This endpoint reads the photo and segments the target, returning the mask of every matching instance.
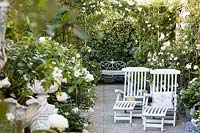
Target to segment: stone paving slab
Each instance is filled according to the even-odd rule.
[[[159,128],[146,128],[145,132],[143,130],[142,119],[138,118],[133,118],[133,123],[131,124],[127,121],[118,121],[118,122],[114,124],[113,121],[113,110],[112,110],[114,103],[116,99],[116,94],[114,91],[115,89],[119,89],[123,90],[123,84],[101,84],[96,87],[96,92],[97,94],[95,102],[96,103],[94,107],[94,112],[92,116],[93,123],[89,131],[90,133],[162,133]],[[184,129],[186,118],[183,117],[179,117],[181,118],[177,119],[176,126],[174,127],[170,125],[164,125],[165,131],[162,132],[164,133],[190,133],[184,130]]]

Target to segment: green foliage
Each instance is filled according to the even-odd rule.
[[[195,105],[194,104],[198,103],[200,100],[200,83],[199,79],[196,79],[196,80],[191,83],[190,83],[188,87],[181,90],[180,95],[181,95],[181,99],[183,103],[186,107],[191,108]]]
[[[176,6],[170,7],[159,5],[151,5],[149,6],[133,4],[122,1],[118,2],[112,2],[104,1],[97,5],[93,2],[87,3],[84,5],[83,12],[88,15],[85,19],[85,25],[87,26],[89,19],[97,14],[106,14],[107,16],[103,22],[99,23],[95,29],[93,28],[89,30],[92,32],[91,38],[87,41],[87,45],[91,46],[92,50],[90,57],[91,61],[95,59],[98,61],[115,59],[113,60],[121,60],[127,62],[131,66],[141,66],[146,64],[147,58],[147,53],[159,50],[163,42],[168,41],[166,40],[173,41],[175,38],[176,12]],[[161,34],[165,34],[165,39],[157,41]],[[96,10],[92,15],[90,11],[94,6]]]

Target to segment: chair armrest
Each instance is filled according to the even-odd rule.
[[[119,89],[115,89],[115,93],[117,93],[117,96],[116,101],[119,101],[120,99],[120,95],[122,97],[124,93],[123,91]]]
[[[144,93],[144,97],[152,97],[152,94],[146,93]]]

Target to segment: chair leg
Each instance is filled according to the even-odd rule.
[[[117,111],[114,111],[114,123],[116,123]]]
[[[163,131],[164,127],[164,117],[162,117],[161,127],[161,131]]]
[[[145,132],[146,128],[146,116],[144,116],[143,119],[143,127],[144,125],[143,129]]]
[[[132,123],[132,113],[134,112],[130,111],[130,123]]]
[[[174,112],[173,125],[174,126],[175,126],[176,120],[176,112]]]

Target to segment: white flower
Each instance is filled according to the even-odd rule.
[[[69,116],[71,114],[68,112],[63,113],[67,116]]]
[[[192,67],[192,63],[188,63],[186,66],[187,69],[191,69]]]
[[[50,115],[48,118],[48,122],[49,120],[50,127],[55,128],[59,130],[61,132],[65,130],[65,128],[68,128],[69,126],[67,118],[64,117],[64,116],[57,114],[52,114],[54,115]]]
[[[13,121],[15,118],[15,116],[11,113],[6,113],[6,117],[8,121]]]
[[[127,8],[125,8],[125,11],[129,11],[129,9]]]
[[[123,4],[119,3],[119,7],[122,7],[122,5]]]
[[[162,55],[163,55],[163,52],[160,52],[157,54]]]
[[[81,76],[81,74],[79,70],[75,70],[74,72],[74,76],[77,77]]]
[[[25,81],[28,81],[27,75],[24,74],[23,77]]]
[[[72,109],[72,112],[77,113],[78,113],[79,110],[78,107],[76,107]]]
[[[52,75],[59,85],[60,84],[61,84],[63,78],[62,71],[62,70],[57,67],[54,67],[54,71],[53,71]]]
[[[129,5],[132,6],[134,5],[134,2],[131,0],[126,0]]]
[[[67,93],[63,92],[59,93],[57,93],[56,97],[59,102],[62,102],[67,100],[68,98],[69,100],[69,97]]]
[[[7,88],[11,86],[11,84],[8,79],[8,77],[6,77],[6,78],[0,81],[0,88],[6,87]]]
[[[90,107],[88,111],[88,112],[92,112],[90,113],[94,112],[94,109]]]
[[[172,54],[169,55],[171,56],[169,57],[174,58],[174,55]]]
[[[80,58],[80,54],[76,54],[76,58]]]
[[[72,57],[71,62],[74,63],[75,63],[76,60],[75,57]]]
[[[91,48],[89,47],[87,47],[88,52],[91,52]]]
[[[85,74],[89,74],[89,72],[86,68],[82,68],[82,73]]]
[[[163,45],[167,47],[170,46],[170,41],[166,41],[168,42],[164,42]]]
[[[40,37],[39,40],[40,43],[45,43],[46,39],[45,37]]]
[[[89,133],[89,131],[85,129],[83,129],[82,133]]]
[[[138,7],[138,11],[141,12],[142,10],[142,8]]]
[[[196,65],[194,65],[193,68],[194,70],[198,70],[196,69],[200,68]]]
[[[150,23],[148,22],[150,21],[145,21],[146,24]]]
[[[85,78],[86,82],[89,82],[94,80],[94,78],[92,74],[88,73],[89,74],[86,74]]]
[[[174,58],[175,62],[178,58],[176,57]]]
[[[65,78],[63,79],[62,80],[63,83],[67,83],[67,79]]]
[[[182,50],[182,54],[185,54],[187,52],[183,51]]]
[[[165,46],[161,46],[161,50],[163,51],[167,48]]]
[[[159,39],[160,40],[161,40],[165,38],[165,36],[162,32]]]
[[[147,27],[151,27],[151,24],[148,24]]]

